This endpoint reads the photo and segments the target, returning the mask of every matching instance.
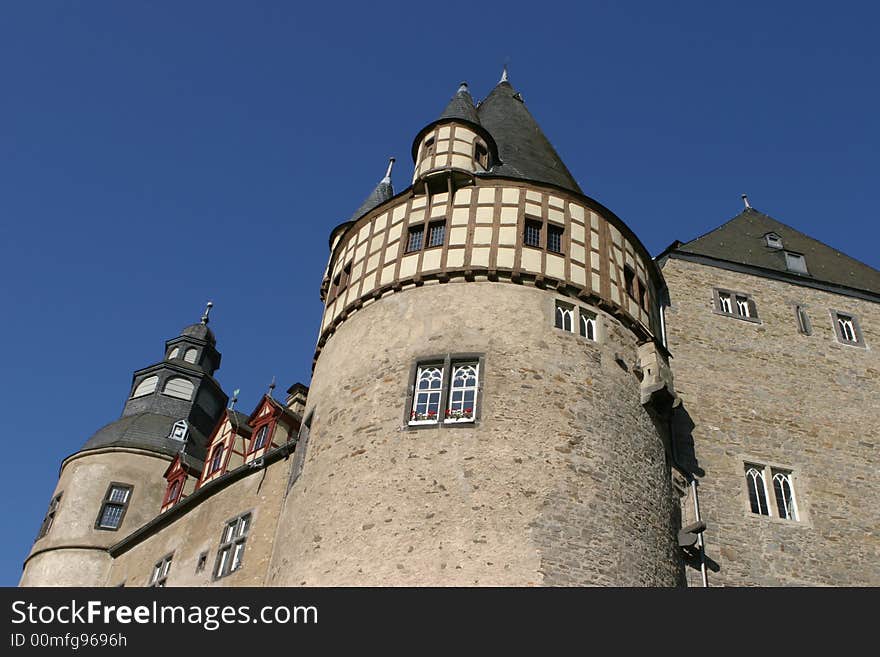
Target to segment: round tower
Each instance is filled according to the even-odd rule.
[[[176,337],[166,342],[163,360],[134,373],[129,395],[120,418],[97,431],[80,450],[63,461],[58,482],[46,516],[24,565],[20,586],[98,586],[120,584],[106,581],[111,558],[106,550],[159,513],[165,488],[164,472],[176,454],[184,452],[196,460],[204,461],[207,438],[228,400],[213,375],[222,359],[216,348],[216,338],[208,325],[210,302],[201,322],[187,327]]]
[[[298,448],[302,462],[282,508],[268,583],[282,585],[677,585],[683,571],[674,536],[679,525],[663,428],[664,415],[674,395],[661,336],[662,276],[642,244],[616,215],[583,193],[505,76],[476,108],[463,84],[442,116],[418,133],[413,149],[415,172],[412,187],[365,210],[332,232],[330,262],[322,291],[326,303]]]

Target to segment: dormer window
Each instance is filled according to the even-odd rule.
[[[782,238],[777,234],[771,232],[765,235],[765,240],[768,247],[776,249],[782,249],[783,245]]]
[[[477,164],[484,169],[488,169],[488,149],[484,144],[480,142],[475,142],[475,153],[474,158]]]
[[[267,424],[259,428],[254,439],[253,446],[250,452],[255,452],[261,449],[266,446],[269,432],[269,425]]]
[[[785,251],[785,256],[787,269],[794,272],[804,274],[808,273],[804,256],[803,255]]]
[[[186,440],[188,431],[188,423],[184,420],[180,420],[173,425],[171,432],[169,437],[176,440],[183,442]]]

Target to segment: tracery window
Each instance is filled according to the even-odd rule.
[[[746,470],[746,477],[750,506],[752,513],[763,515],[769,515],[766,486],[763,469],[755,466],[748,466]]]

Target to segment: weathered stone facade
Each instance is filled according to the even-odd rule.
[[[669,348],[673,355],[676,389],[683,401],[677,416],[678,441],[685,460],[698,476],[701,514],[709,527],[704,534],[707,557],[720,568],[708,574],[712,585],[880,585],[880,485],[878,451],[880,443],[880,303],[671,257],[662,268],[670,290],[671,304],[666,313]],[[779,519],[772,488],[767,480],[771,516],[752,513],[748,501],[744,464],[764,465],[792,473],[799,520]],[[714,313],[713,288],[731,289],[752,295],[758,312],[758,324]],[[838,343],[832,322],[831,309],[850,311],[859,317],[867,346],[863,348]],[[800,334],[794,306],[804,306],[812,324],[812,335]],[[689,569],[691,585],[698,583],[696,571]]]
[[[463,84],[444,113],[415,136],[413,185],[394,196],[389,172],[351,219],[330,232],[330,258],[319,288],[325,307],[318,335],[311,388],[295,383],[284,406],[266,394],[249,417],[231,408],[212,374],[221,360],[207,316],[167,343],[163,360],[137,372],[123,417],[103,428],[64,464],[56,493],[63,493],[26,561],[21,585],[312,586],[316,585],[701,586],[704,564],[711,584],[726,585],[880,585],[880,482],[877,455],[880,390],[880,274],[751,209],[722,227],[723,237],[670,246],[657,263],[622,219],[582,192],[505,77],[477,107]],[[133,486],[122,524],[110,530],[96,526],[105,494],[113,481]],[[766,476],[765,498],[754,512],[745,480],[747,467]],[[704,519],[704,545],[692,547],[680,528]],[[775,496],[772,478],[781,475],[794,489],[794,499]],[[454,366],[470,372],[454,407]],[[793,274],[786,263],[799,258],[815,274]],[[424,390],[435,390],[434,410],[418,409]],[[430,373],[437,388],[417,388],[420,372]],[[858,339],[844,345],[840,331],[859,331]],[[847,314],[853,327],[842,327],[834,312]]]
[[[677,519],[662,439],[640,403],[640,381],[616,362],[615,353],[631,368],[638,361],[634,335],[601,310],[601,343],[553,327],[555,293],[526,286],[463,280],[409,288],[381,299],[350,317],[325,345],[314,372],[307,413],[314,412],[304,470],[284,504],[277,542],[288,547],[276,552],[269,580],[278,585],[521,585],[558,584],[675,585],[682,574],[674,544]],[[483,404],[477,424],[407,426],[405,419],[412,364],[427,357],[465,352],[484,356]]]

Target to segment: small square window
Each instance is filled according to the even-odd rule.
[[[445,222],[434,222],[429,224],[429,228],[427,248],[429,248],[443,245],[445,237]]]
[[[524,229],[524,245],[536,247],[540,248],[541,244],[541,235],[542,223],[543,222],[531,219],[526,219]]]
[[[414,226],[409,228],[407,243],[406,248],[406,253],[408,253],[421,250],[424,234],[424,226]]]
[[[785,252],[786,264],[788,270],[798,273],[807,274],[808,272],[804,256],[799,254],[789,252]]]

